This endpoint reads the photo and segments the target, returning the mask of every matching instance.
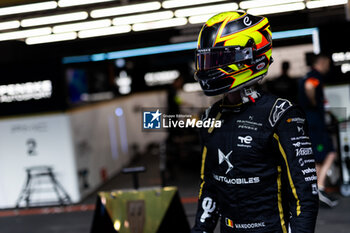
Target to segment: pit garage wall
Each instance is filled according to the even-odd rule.
[[[78,202],[80,197],[78,187],[78,182],[75,170],[76,165],[73,148],[73,141],[70,129],[70,116],[61,113],[36,116],[17,117],[10,119],[1,119],[0,122],[0,183],[0,208],[14,208],[17,200],[26,181],[26,173],[25,169],[34,166],[52,166],[57,179],[69,194],[73,202]],[[31,198],[32,202],[41,201],[56,200],[53,192],[41,193],[33,191]],[[44,188],[38,182],[34,182],[32,187],[39,188]]]
[[[119,172],[124,167],[128,165],[134,154],[133,145],[137,145],[140,151],[144,152],[149,143],[160,143],[166,138],[166,132],[148,133],[142,131],[142,107],[164,107],[166,102],[166,92],[155,92],[146,94],[138,94],[106,103],[80,109],[72,111],[69,113],[74,141],[74,148],[77,167],[76,168],[79,175],[79,191],[82,198],[89,194],[104,182]]]
[[[159,108],[164,109],[167,104],[167,94],[164,90],[147,93],[141,93],[118,99],[110,102],[82,108],[69,112],[73,139],[76,163],[76,170],[79,177],[79,190],[80,198],[84,198],[108,179],[119,173],[121,169],[129,164],[135,153],[133,148],[136,146],[139,152],[144,153],[147,151],[147,146],[152,143],[160,143],[164,142],[167,136],[167,131],[142,131],[142,112],[144,108]],[[217,99],[204,96],[202,92],[179,92],[180,97],[187,104],[183,106],[191,111],[197,112],[188,107],[202,108],[206,108]],[[83,174],[87,175],[82,178]]]
[[[274,79],[280,76],[282,72],[281,66],[284,61],[288,61],[290,64],[289,75],[293,78],[299,78],[304,77],[310,68],[306,65],[306,53],[313,53],[313,44],[303,44],[301,45],[296,45],[279,47],[273,48],[272,52],[272,56],[274,60],[269,69],[266,79]]]
[[[113,176],[120,172],[122,168],[128,165],[133,156],[133,145],[136,145],[141,153],[145,152],[147,147],[151,143],[162,143],[168,134],[164,131],[156,132],[142,132],[142,108],[166,108],[166,91],[160,91],[147,93],[142,93],[117,99],[106,103],[99,103],[79,108],[63,113],[55,113],[7,118],[0,118],[0,209],[7,208],[14,208],[26,179],[26,168],[34,166],[52,166],[57,179],[69,195],[73,203],[77,203]],[[179,93],[188,106],[207,108],[215,99],[206,97],[200,92],[187,93]],[[31,198],[36,202],[56,199],[54,192],[40,193],[33,191]],[[36,145],[28,144],[28,140],[34,140]]]
[[[132,145],[136,144],[142,152],[150,142],[155,143],[163,141],[167,132],[147,133],[141,131],[141,107],[165,107],[166,92],[154,92],[152,93],[134,95],[105,103],[81,108],[64,113],[56,113],[18,117],[0,119],[0,202],[0,208],[14,208],[26,179],[26,168],[34,166],[49,166],[53,167],[56,178],[62,185],[71,198],[73,203],[76,203],[89,194],[118,172],[129,163],[133,156]],[[31,197],[34,201],[55,200],[54,192],[42,194],[33,192]],[[35,145],[29,145],[27,140],[35,140]]]

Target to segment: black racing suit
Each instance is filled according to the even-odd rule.
[[[302,111],[287,100],[281,99],[264,93],[255,103],[250,102],[237,107],[223,106],[220,101],[207,110],[204,118],[214,118],[222,120],[222,128],[201,129],[201,136],[203,148],[202,153],[201,184],[200,188],[198,208],[192,233],[214,232],[219,216],[221,233],[232,232],[287,233],[289,227],[292,233],[314,233],[315,224],[318,210],[318,195],[315,162],[307,130],[306,120]]]

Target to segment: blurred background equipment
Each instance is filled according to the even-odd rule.
[[[174,187],[167,187],[163,188],[154,188],[138,190],[105,192],[100,192],[98,196],[92,224],[91,233],[98,233],[103,232],[110,233],[121,232],[140,233],[144,232],[151,233],[160,233],[164,232],[175,233],[190,233],[190,228],[184,210],[180,201],[178,190]]]
[[[138,174],[146,171],[146,168],[142,166],[138,167],[133,167],[125,168],[121,171],[125,174],[130,174],[132,175],[133,185],[135,190],[139,189],[139,179]]]
[[[340,159],[340,164],[342,181],[341,183],[340,190],[341,194],[349,198],[350,194],[350,133],[349,135],[350,129],[350,123],[348,122],[342,122],[340,125],[340,150],[341,154]]]
[[[118,176],[124,167],[128,167],[137,162],[147,160],[147,172],[140,174],[140,183],[145,186],[176,185],[184,197],[196,202],[199,165],[196,160],[200,158],[195,130],[188,130],[173,143],[167,144],[168,131],[148,132],[142,130],[142,109],[150,107],[166,108],[168,90],[172,82],[182,74],[184,86],[175,93],[186,105],[180,106],[180,112],[200,117],[199,109],[205,109],[216,100],[204,97],[198,84],[193,80],[194,66],[194,51],[198,34],[204,22],[218,12],[241,9],[251,14],[261,14],[268,17],[273,31],[273,54],[274,62],[269,70],[266,84],[273,82],[282,74],[282,62],[288,62],[290,66],[288,74],[293,81],[303,77],[309,68],[310,54],[326,53],[332,60],[331,72],[325,81],[325,93],[329,110],[340,123],[340,130],[350,118],[350,53],[348,43],[350,31],[348,15],[348,0],[285,0],[281,1],[271,0],[236,1],[222,0],[166,0],[162,1],[114,0],[1,0],[0,5],[0,110],[0,174],[0,209],[10,209],[15,207],[18,196],[27,177],[25,168],[36,166],[50,166],[54,168],[55,179],[63,185],[73,204],[96,202],[97,191],[132,188],[131,182]],[[89,231],[86,221],[91,221],[91,215],[80,212],[76,215],[72,214],[52,215],[44,222],[44,215],[38,215],[41,225],[36,228],[31,217],[23,219],[19,216],[0,218],[3,233],[32,229],[36,232],[49,232],[61,221],[60,229],[66,226],[75,233]],[[338,146],[339,158],[335,163],[334,172],[328,174],[329,188],[337,194],[346,182],[346,137],[344,131],[332,134],[334,141],[340,141]],[[332,212],[320,210],[317,232],[347,232],[348,223],[338,224],[343,217],[348,215],[348,199],[341,199],[342,203]],[[185,211],[189,222],[193,221],[194,204],[186,202]],[[18,226],[19,217],[24,226]],[[59,216],[70,216],[65,220]],[[345,166],[341,173],[336,171]],[[85,216],[83,220],[76,216]],[[41,202],[47,197],[40,197]],[[146,177],[149,182],[143,182]]]
[[[72,204],[69,196],[66,192],[62,185],[58,182],[56,178],[52,168],[47,166],[38,166],[36,167],[31,167],[26,169],[27,179],[18,199],[16,204],[16,208],[23,207],[28,207],[41,205],[45,206],[50,204],[67,205]],[[36,204],[32,197],[41,192],[42,193],[54,192],[57,198],[53,199],[49,199],[44,201],[40,200]],[[46,183],[42,184],[41,183],[46,177]],[[25,205],[21,204],[25,201]]]

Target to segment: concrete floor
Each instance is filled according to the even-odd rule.
[[[93,210],[89,210],[58,213],[44,214],[25,214],[14,216],[10,216],[0,217],[0,229],[0,233],[86,233],[90,231],[93,215]],[[333,209],[320,208],[316,229],[316,233],[350,233],[350,198],[340,197],[340,204]],[[197,195],[199,183],[199,158],[195,158],[189,163],[176,164],[172,178],[168,184],[177,186],[182,199],[193,200]],[[154,154],[142,155],[138,160],[133,163],[133,166],[143,165],[147,167],[147,172],[140,176],[140,185],[143,187],[149,187],[160,186],[161,182],[159,172],[159,162],[158,157]],[[104,185],[98,191],[108,191],[122,189],[128,189],[132,188],[132,180],[130,176],[125,174],[119,174]],[[192,201],[185,201],[184,208],[189,222],[191,226],[193,225],[197,204]],[[97,197],[97,191],[81,202],[80,205],[86,205],[93,206]],[[215,233],[219,233],[219,229],[216,229]],[[0,216],[3,211],[0,210]]]

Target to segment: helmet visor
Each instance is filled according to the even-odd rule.
[[[203,49],[196,49],[196,70],[207,70],[223,66],[240,62],[246,60],[253,59],[253,50],[251,47],[231,46],[226,47],[218,47]]]

